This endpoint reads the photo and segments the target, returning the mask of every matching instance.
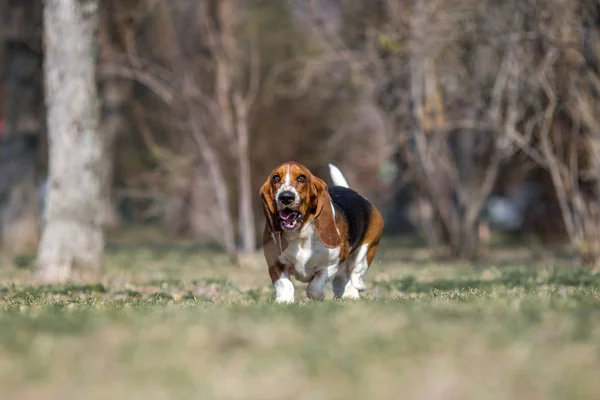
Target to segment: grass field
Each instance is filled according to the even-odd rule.
[[[428,258],[428,251],[400,241],[386,241],[367,276],[368,292],[362,301],[307,302],[303,284],[297,284],[297,305],[274,305],[272,291],[262,259],[242,270],[230,265],[221,253],[189,243],[170,243],[147,236],[113,238],[107,251],[105,280],[99,285],[30,286],[31,258],[4,261],[0,275],[0,399],[438,399],[600,399],[600,275],[570,266],[568,259],[551,258],[522,247],[497,250],[496,261],[478,265],[440,265]]]

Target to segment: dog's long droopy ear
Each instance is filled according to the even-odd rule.
[[[270,231],[272,232],[281,231],[280,225],[276,221],[276,213],[274,201],[273,194],[270,184],[270,180],[268,179],[263,185],[260,190],[260,195],[264,214],[266,218]]]
[[[333,212],[331,200],[326,183],[322,180],[316,177],[312,177],[311,197],[312,205],[315,210],[315,229],[320,240],[327,248],[335,248],[340,246],[342,241],[337,229]]]

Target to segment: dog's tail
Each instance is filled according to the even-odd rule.
[[[329,168],[331,177],[334,185],[349,188],[349,185],[347,181],[341,171],[335,165],[331,164],[329,164]]]

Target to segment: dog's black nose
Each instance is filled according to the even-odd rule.
[[[278,197],[279,201],[284,205],[288,205],[292,203],[294,201],[295,197],[295,196],[292,192],[288,191],[283,191],[285,192],[280,193]]]

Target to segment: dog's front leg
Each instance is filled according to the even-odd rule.
[[[319,301],[324,299],[326,294],[326,290],[328,283],[328,277],[326,271],[321,270],[314,276],[307,286],[306,293],[309,299]]]
[[[331,277],[335,275],[337,271],[337,264],[324,269],[323,269],[316,273],[308,285],[306,293],[309,298],[313,300],[322,300],[325,298],[327,289]]]
[[[289,269],[280,263],[278,261],[275,265],[269,268],[269,273],[273,284],[275,289],[275,303],[294,303],[294,286],[290,279]]]

